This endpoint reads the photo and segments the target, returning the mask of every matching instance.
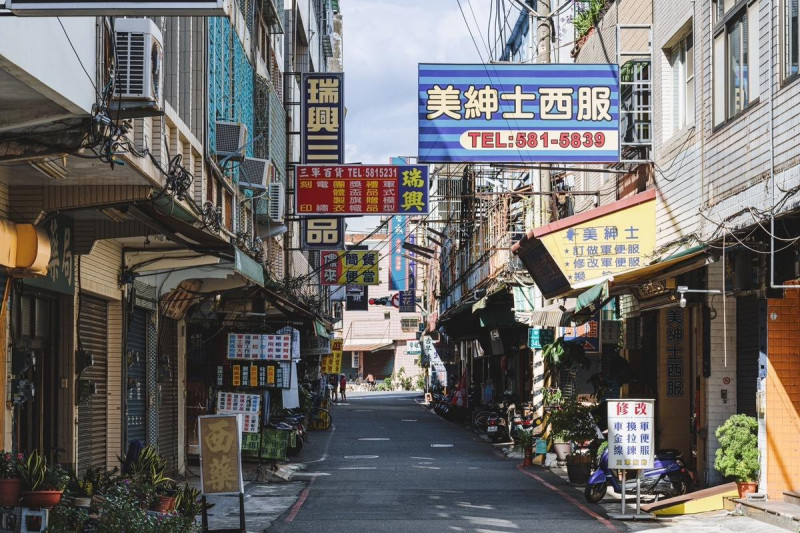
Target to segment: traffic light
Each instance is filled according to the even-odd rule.
[[[370,298],[369,301],[369,305],[377,305],[390,306],[392,305],[390,297],[383,297],[379,298]]]

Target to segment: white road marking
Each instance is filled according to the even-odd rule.
[[[330,474],[331,473],[319,472],[312,472],[308,473],[304,472],[297,472],[292,475],[293,478],[300,477],[308,477],[329,476]]]
[[[380,457],[377,455],[351,455],[347,456],[344,456],[345,459],[374,459]]]
[[[391,439],[387,438],[359,438],[360,441],[388,441]]]
[[[431,447],[434,448],[452,448],[453,446],[453,444],[431,444]]]
[[[354,412],[371,412],[374,410],[370,409],[357,409],[359,410],[354,410]]]
[[[413,465],[414,468],[425,469],[438,470],[442,469],[439,467],[427,466]]]
[[[417,419],[401,419],[401,422],[417,422]]]
[[[434,458],[427,457],[423,457],[411,456],[412,459],[423,460],[434,461]]]
[[[378,468],[374,467],[340,467],[339,470],[375,470]]]

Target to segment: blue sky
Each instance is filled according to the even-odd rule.
[[[345,103],[348,113],[346,121],[346,163],[388,164],[391,156],[417,156],[417,65],[422,62],[459,63],[477,63],[481,61],[463,19],[456,0],[342,0],[345,89]],[[490,0],[470,0],[481,30],[476,28],[468,0],[460,0],[484,59],[486,55],[484,45]],[[349,230],[372,230],[377,224],[377,217],[348,218]]]

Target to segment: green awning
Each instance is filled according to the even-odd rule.
[[[610,294],[609,282],[607,280],[598,284],[577,296],[575,310],[572,319],[575,323],[579,324],[587,320],[606,305],[613,297]]]
[[[237,248],[235,251],[235,259],[234,270],[249,280],[263,287],[265,280],[263,267],[253,259]]]
[[[322,323],[318,320],[314,320],[314,324],[316,336],[328,339],[330,339],[330,334]]]

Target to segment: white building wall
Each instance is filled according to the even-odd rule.
[[[705,426],[707,430],[705,480],[708,485],[718,484],[723,480],[714,468],[714,455],[719,443],[714,433],[717,427],[723,424],[728,417],[737,413],[736,376],[736,297],[727,296],[723,307],[723,297],[719,295],[708,295],[707,304],[711,309],[710,339],[711,357],[711,376],[705,380],[705,391],[706,421]],[[722,263],[718,262],[708,266],[708,288],[722,287]],[[730,380],[728,384],[724,383],[726,378]],[[727,394],[727,399],[722,398]]]
[[[59,19],[51,17],[0,17],[0,65],[33,88],[62,106],[72,114],[89,114],[96,101],[96,94],[93,85],[96,81],[96,19],[87,17],[63,17]]]

